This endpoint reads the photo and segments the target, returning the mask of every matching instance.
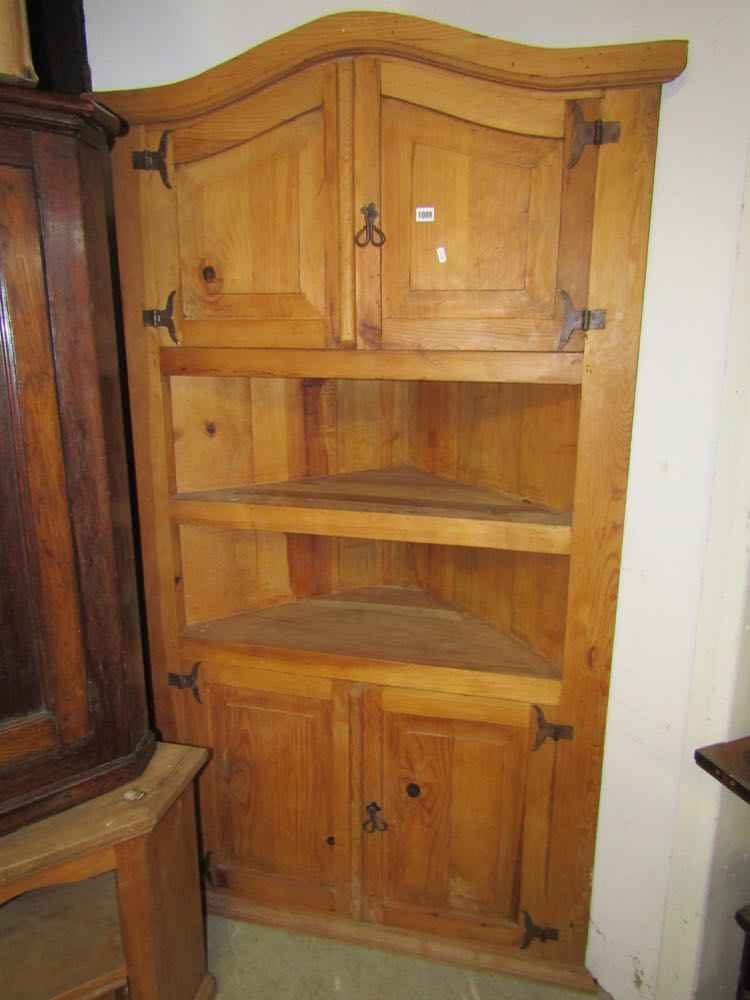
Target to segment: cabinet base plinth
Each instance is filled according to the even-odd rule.
[[[334,939],[343,942],[456,965],[462,965],[490,972],[548,983],[593,993],[597,987],[590,973],[582,966],[559,963],[521,953],[515,954],[511,949],[474,946],[469,943],[409,932],[359,922],[343,916],[294,912],[256,904],[234,893],[210,890],[207,894],[207,910],[213,915],[265,925],[293,932]]]

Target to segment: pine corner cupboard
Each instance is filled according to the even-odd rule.
[[[685,67],[685,42],[663,42],[592,49],[543,50],[502,42],[401,15],[357,13],[322,18],[184,83],[99,96],[131,125],[114,150],[115,195],[154,695],[164,738],[211,747],[212,761],[199,783],[209,907],[216,912],[578,985],[590,982],[583,967],[623,516],[660,88]]]

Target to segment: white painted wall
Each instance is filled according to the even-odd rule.
[[[621,585],[597,852],[588,966],[617,1000],[732,997],[741,939],[731,920],[735,907],[750,900],[745,809],[691,762],[694,747],[750,731],[748,592],[750,485],[750,222],[745,218],[743,253],[736,267],[750,124],[750,7],[746,0],[408,0],[384,4],[290,0],[275,5],[233,0],[86,0],[89,55],[96,89],[147,86],[187,77],[300,23],[336,10],[379,7],[449,22],[485,34],[541,45],[579,45],[678,37],[690,39],[689,69],[664,89]]]

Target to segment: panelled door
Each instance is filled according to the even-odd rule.
[[[0,657],[0,764],[18,763],[42,751],[61,751],[91,736],[81,619],[62,445],[37,208],[37,196],[32,171],[23,166],[0,165],[0,475],[0,551],[3,567],[0,591],[4,644]],[[42,776],[26,775],[24,791],[31,792]],[[50,769],[57,762],[48,756]]]
[[[325,679],[296,677],[262,671],[242,671],[241,686],[206,685],[206,707],[214,756],[201,787],[205,847],[210,853],[207,872],[216,887],[238,890],[257,903],[324,912],[347,911],[349,895],[349,776],[348,703],[345,685]]]
[[[355,164],[355,203],[374,201],[379,212],[377,223],[385,238],[381,247],[358,250],[358,328],[360,345],[381,348],[555,350],[568,345],[563,342],[565,291],[572,303],[585,302],[596,160],[595,147],[587,145],[577,163],[572,158],[574,123],[597,117],[597,101],[576,104],[561,94],[533,93],[402,60],[361,58],[356,65],[356,137],[362,139],[369,121],[373,141],[359,146]],[[580,333],[569,346],[581,350]]]
[[[365,691],[365,721],[363,830],[365,918],[403,929],[514,946],[520,942],[521,897],[524,874],[524,811],[527,788],[530,712],[528,705],[386,688]]]
[[[140,128],[128,141],[137,157],[162,149],[164,177],[143,187],[145,210],[156,239],[145,253],[147,313],[161,312],[162,341],[194,346],[318,348],[356,345],[363,349],[581,350],[583,336],[566,319],[566,310],[586,309],[594,187],[599,148],[586,139],[598,118],[599,98],[568,100],[565,93],[532,92],[402,60],[363,56],[310,67],[202,116]]]
[[[329,65],[306,69],[200,118],[143,130],[137,139],[152,151],[160,145],[164,154],[163,180],[149,177],[147,210],[158,244],[152,248],[154,308],[169,306],[174,339],[187,346],[332,347],[338,338],[336,67]]]

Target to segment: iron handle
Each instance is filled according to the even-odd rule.
[[[363,822],[362,827],[364,831],[368,833],[383,832],[388,828],[387,822],[376,814],[382,811],[381,807],[374,801],[365,807],[369,818]]]
[[[365,225],[355,234],[354,239],[355,245],[361,248],[370,244],[376,247],[382,246],[385,241],[385,235],[381,229],[375,226],[375,220],[379,214],[374,203],[371,202],[359,209],[365,218]]]

